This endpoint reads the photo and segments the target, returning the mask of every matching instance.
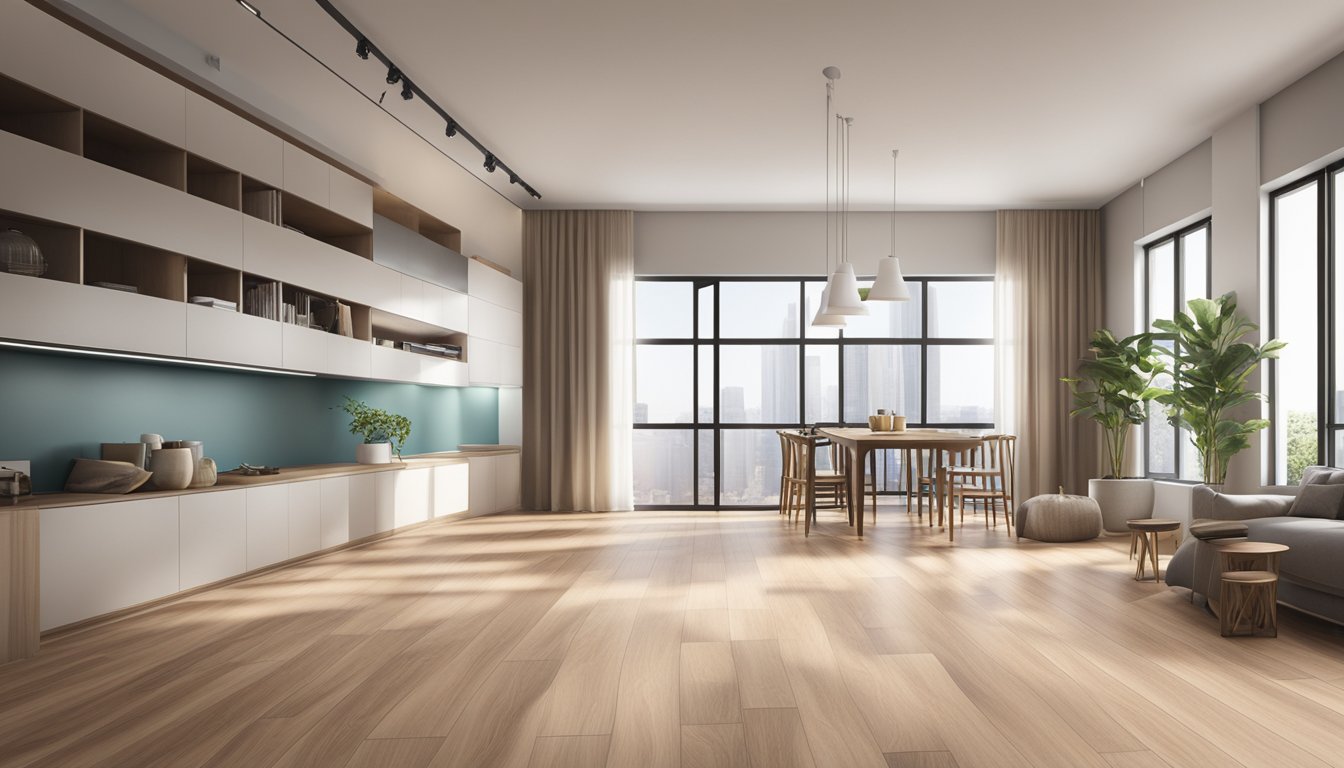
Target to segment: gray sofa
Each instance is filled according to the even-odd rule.
[[[1248,540],[1283,544],[1291,548],[1280,559],[1279,603],[1344,625],[1344,520],[1288,516],[1295,497],[1288,495],[1225,495],[1205,486],[1197,486],[1192,495],[1192,519],[1240,520],[1248,526]],[[1216,566],[1212,547],[1188,536],[1168,565],[1165,574],[1167,584],[1192,589],[1196,594],[1207,595],[1215,588]],[[1344,483],[1344,470],[1324,467],[1310,467],[1304,473],[1303,484],[1325,483],[1329,484]]]

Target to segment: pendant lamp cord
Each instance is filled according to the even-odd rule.
[[[832,170],[831,145],[832,111],[832,103],[833,81],[828,80],[826,84],[826,144],[825,153],[826,175],[826,195],[825,208],[826,230],[825,259],[825,270],[824,274],[828,275],[830,271],[830,254],[833,243],[831,225],[831,195],[833,190],[831,174]]]
[[[892,205],[892,211],[890,224],[891,230],[891,235],[890,256],[895,256],[896,211],[897,199],[896,189],[897,181],[897,172],[896,167],[899,150],[892,150],[893,164]]]

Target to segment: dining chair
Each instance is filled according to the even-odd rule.
[[[949,479],[954,506],[964,518],[966,499],[985,504],[985,527],[997,526],[997,510],[1002,503],[1007,530],[1012,531],[1012,513],[1015,503],[1016,435],[988,435],[983,438],[980,454],[981,460],[964,466],[956,466],[949,469]]]
[[[807,482],[808,475],[814,472],[813,460],[809,461],[812,445],[811,439],[793,431],[780,431],[788,446],[788,455],[785,460],[786,469],[784,483],[788,486],[786,510],[791,521],[796,523],[798,511],[808,515]],[[848,481],[845,475],[837,472],[816,472],[813,476],[814,488],[825,494],[830,493],[842,510],[848,511],[846,486]],[[811,512],[815,521],[815,507]]]

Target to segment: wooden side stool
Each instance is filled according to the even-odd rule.
[[[1168,532],[1179,531],[1181,525],[1180,521],[1167,519],[1137,519],[1126,522],[1131,532],[1131,552],[1138,544],[1138,563],[1136,568],[1135,581],[1145,581],[1146,564],[1151,561],[1154,582],[1160,582],[1161,577],[1159,563],[1158,540],[1159,534]]]
[[[1221,633],[1222,637],[1253,636],[1265,633],[1272,637],[1277,637],[1277,590],[1278,574],[1269,571],[1253,570],[1225,572],[1222,576],[1220,590],[1220,617]]]

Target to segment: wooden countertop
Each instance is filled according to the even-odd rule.
[[[167,491],[156,490],[138,491],[127,494],[66,493],[43,493],[21,498],[16,505],[0,502],[0,511],[29,508],[52,508],[90,505],[175,496],[344,476],[458,464],[468,459],[520,453],[520,446],[502,445],[495,449],[442,452],[403,457],[403,461],[386,464],[366,464],[346,463],[281,467],[279,474],[250,476],[221,472],[216,485],[212,487]]]

